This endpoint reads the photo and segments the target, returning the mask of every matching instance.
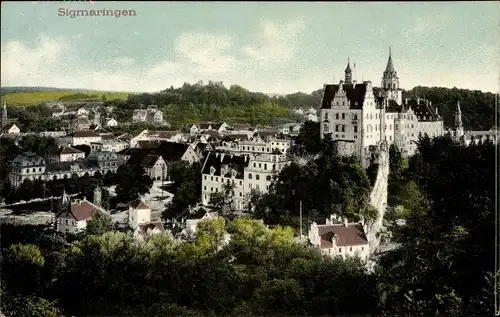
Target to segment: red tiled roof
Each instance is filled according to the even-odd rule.
[[[332,248],[333,246],[331,241],[335,234],[337,237],[337,246],[351,246],[364,245],[368,244],[368,242],[362,226],[362,225],[357,223],[355,224],[348,224],[345,227],[344,224],[324,225],[318,225],[318,234],[321,239],[321,248]]]
[[[84,220],[88,219],[97,213],[99,210],[96,206],[87,201],[79,201],[81,202],[73,203],[71,205],[71,212],[74,217],[77,221]]]

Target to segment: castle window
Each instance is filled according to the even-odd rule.
[[[354,128],[354,133],[357,133],[358,131],[358,126],[355,125]]]
[[[329,133],[329,128],[328,124],[325,123],[323,127],[324,131],[324,133]]]
[[[328,120],[328,113],[325,113],[324,119],[327,120]]]
[[[250,179],[252,179],[252,174],[250,172],[248,175],[249,180]]]
[[[339,120],[339,115],[340,114],[336,113],[336,120]]]
[[[345,125],[342,125],[342,132],[345,132]]]
[[[392,130],[392,124],[389,125],[389,130]]]
[[[398,130],[398,124],[395,124],[395,130]]]
[[[370,114],[370,119],[373,119],[373,114]]]
[[[260,180],[260,177],[258,173],[256,176],[256,180]]]
[[[345,120],[345,113],[342,113],[342,120]]]
[[[335,125],[335,132],[339,132],[339,125]]]
[[[355,112],[353,115],[353,120],[357,120],[358,118],[357,114]]]

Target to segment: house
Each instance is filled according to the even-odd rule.
[[[145,237],[157,234],[161,234],[165,233],[165,230],[162,223],[160,222],[157,222],[153,223],[141,224],[136,227],[133,233],[133,236],[140,239],[144,239]]]
[[[116,119],[112,118],[106,118],[104,126],[107,127],[114,127],[118,126],[118,121]]]
[[[146,122],[156,124],[162,124],[164,121],[163,115],[162,111],[158,109],[155,105],[151,105],[144,109],[135,109],[133,113],[132,120],[134,122]]]
[[[198,207],[198,209],[196,210],[192,210],[192,211],[187,217],[185,221],[185,225],[184,234],[189,237],[193,237],[195,236],[197,227],[200,222],[213,219],[218,217],[218,213],[216,212],[211,212],[202,207]]]
[[[148,136],[150,141],[151,140],[165,141],[174,142],[179,142],[183,140],[183,136],[181,132],[182,131],[149,131]]]
[[[128,223],[130,227],[135,231],[138,226],[147,224],[151,223],[151,208],[141,199],[136,199],[128,204],[129,206],[128,219]]]
[[[89,114],[89,111],[84,107],[79,107],[76,111],[76,115],[79,117],[83,117],[88,118]]]
[[[333,257],[340,256],[344,258],[357,256],[364,260],[367,260],[369,256],[369,244],[366,235],[366,228],[364,220],[354,223],[349,223],[346,218],[342,219],[335,215],[331,215],[329,219],[326,219],[325,225],[319,225],[315,222],[312,223],[308,234],[312,245],[320,249],[321,253]]]
[[[151,177],[152,180],[156,181],[165,180],[167,176],[168,167],[166,163],[163,159],[161,155],[150,154],[145,156],[141,163],[141,166],[144,167],[146,174]]]
[[[16,124],[12,123],[7,125],[2,129],[2,134],[17,135],[19,135],[21,132],[20,128],[16,125]]]
[[[98,206],[83,198],[83,199],[76,202],[71,203],[68,207],[63,207],[61,211],[56,215],[56,226],[58,231],[65,233],[77,233],[82,231],[86,229],[88,221],[95,215],[100,212],[106,212],[102,208]]]
[[[55,157],[57,161],[62,162],[70,162],[82,159],[86,158],[85,157],[85,152],[79,150],[69,146],[62,146],[64,147],[60,147],[56,153]]]
[[[78,130],[80,131],[75,131],[72,136],[72,144],[73,146],[78,145],[89,145],[94,142],[100,142],[102,139],[101,135],[100,135],[94,131],[90,130]]]
[[[214,130],[220,133],[223,132],[227,131],[229,127],[225,122],[221,123],[200,123],[199,126],[199,130],[201,131]]]
[[[58,138],[63,137],[67,135],[67,132],[63,130],[57,131],[59,130],[54,130],[56,131],[43,131],[38,133],[39,136],[47,137]]]
[[[140,141],[149,141],[149,131],[146,129],[145,129],[136,136],[131,138],[130,141],[130,148],[137,147],[137,142]]]
[[[81,118],[76,118],[72,121],[72,125],[75,129],[84,130],[91,129],[89,128],[93,125],[92,124],[89,119],[84,117],[79,117]]]
[[[200,128],[196,125],[192,124],[194,125],[189,125],[183,128],[183,132],[184,131],[190,134],[196,134],[200,132]]]
[[[106,151],[113,152],[117,153],[129,147],[129,143],[116,138],[111,134],[112,135],[102,135],[101,137],[101,141],[99,142],[92,142],[90,145],[92,150],[94,151],[98,150],[99,151]]]

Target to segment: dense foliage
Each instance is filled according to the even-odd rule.
[[[461,108],[464,126],[465,130],[476,130],[481,131],[488,130],[495,126],[495,111],[499,111],[495,93],[485,92],[475,90],[471,90],[454,88],[453,89],[438,87],[426,87],[418,86],[409,91],[403,93],[403,97],[416,98],[418,97],[427,99],[431,101],[433,106],[438,108],[439,114],[443,116],[445,127],[454,128],[454,114],[457,109],[457,103],[459,100]]]
[[[402,170],[398,180],[405,184],[401,191],[392,191],[393,204],[402,204],[407,211],[403,214],[407,225],[396,231],[396,240],[401,246],[383,257],[381,263],[383,270],[380,286],[386,311],[398,314],[424,315],[435,314],[468,315],[493,314],[494,253],[499,251],[494,249],[495,211],[494,199],[495,193],[495,146],[491,144],[481,144],[467,147],[444,137],[431,140],[427,138],[421,139],[418,146],[420,152],[409,159],[408,166]],[[391,172],[398,169],[395,161]]]

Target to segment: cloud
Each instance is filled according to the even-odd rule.
[[[406,38],[411,38],[417,36],[421,36],[427,34],[433,33],[438,29],[451,22],[452,20],[450,15],[441,13],[437,13],[430,15],[416,18],[413,26],[409,28],[403,29],[403,33]]]
[[[232,44],[231,39],[228,35],[222,34],[215,34],[200,32],[184,33],[175,41],[174,48],[177,54],[180,63],[184,63],[190,68],[192,72],[202,74],[222,74],[234,71],[237,66],[238,62],[237,58],[229,54],[228,52]]]
[[[135,60],[133,58],[125,57],[114,58],[114,63],[121,66],[130,66],[134,64]]]
[[[243,54],[253,59],[262,65],[279,64],[283,64],[288,62],[293,58],[297,39],[305,28],[304,20],[299,19],[288,21],[284,23],[267,21],[263,21],[261,25],[262,32],[258,42],[252,45],[245,46],[242,50]]]

